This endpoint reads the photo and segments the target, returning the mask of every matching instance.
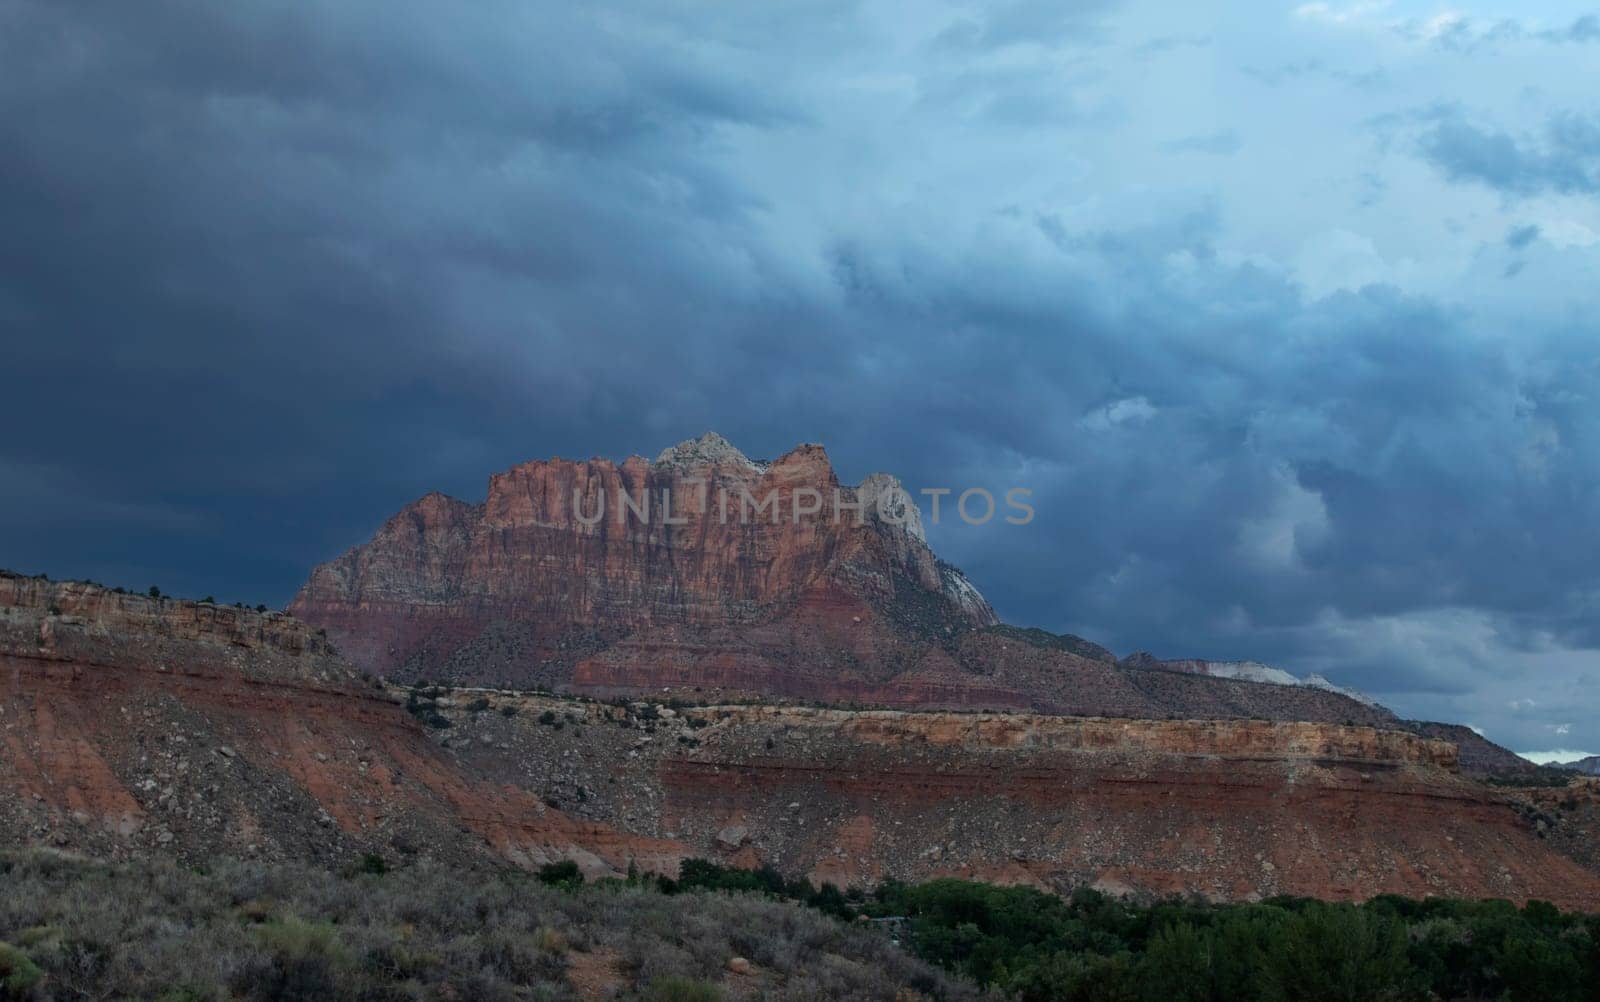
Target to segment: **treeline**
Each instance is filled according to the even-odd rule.
[[[1290,898],[1229,905],[1172,900],[1146,905],[1130,903],[1084,888],[1067,899],[1033,889],[944,880],[912,885],[888,881],[869,896],[787,879],[771,870],[739,871],[696,860],[685,862],[678,882],[667,882],[663,890],[712,889],[761,892],[805,903],[842,918],[904,917],[904,945],[923,959],[1026,1002],[1368,1002],[1372,1000],[1507,1000],[1511,1002],[1583,1002],[1600,999],[1600,917],[1564,913],[1546,902],[1532,902],[1521,909],[1506,901],[1414,900],[1386,895],[1359,905]]]

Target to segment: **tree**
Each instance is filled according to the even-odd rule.
[[[1325,905],[1317,902],[1285,922],[1268,955],[1262,997],[1273,1002],[1403,1002],[1428,997],[1408,959],[1404,924],[1386,915],[1368,913],[1352,905]]]

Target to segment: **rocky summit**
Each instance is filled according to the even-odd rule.
[[[431,493],[389,520],[371,541],[316,569],[286,614],[127,594],[91,585],[0,574],[0,760],[16,794],[0,810],[0,838],[118,858],[155,853],[199,862],[220,855],[336,861],[362,853],[532,867],[572,860],[589,876],[675,871],[692,856],[851,886],[948,876],[1130,893],[1257,899],[1281,893],[1359,899],[1382,893],[1547,900],[1600,908],[1600,878],[1592,853],[1594,791],[1543,795],[1534,768],[1462,727],[1404,721],[1362,694],[1261,664],[1117,655],[1083,638],[1003,624],[973,584],[931,552],[916,509],[889,475],[841,484],[821,447],[806,445],[765,464],[711,434],[646,459],[530,462],[493,477],[479,505]]]
[[[656,683],[720,688],[790,688],[799,696],[823,695],[815,683],[779,678],[781,663],[798,657],[835,663],[840,681],[871,687],[879,664],[905,656],[878,649],[892,637],[949,637],[997,622],[992,608],[959,572],[934,558],[915,510],[894,505],[898,482],[880,475],[853,486],[840,484],[822,447],[804,444],[770,464],[751,461],[720,436],[708,435],[665,450],[657,459],[529,462],[492,477],[481,505],[430,493],[389,520],[371,541],[318,568],[290,606],[292,614],[323,628],[358,665],[394,677],[621,690]],[[632,638],[650,652],[618,653],[616,645]]]
[[[317,568],[288,608],[293,615],[322,629],[359,667],[394,680],[543,689],[590,696],[669,695],[695,700],[781,701],[945,710],[1001,709],[1143,718],[1252,717],[1375,724],[1394,721],[1393,714],[1357,695],[1323,683],[1269,688],[1273,675],[1195,671],[1188,662],[1158,662],[1147,654],[1119,664],[1112,652],[1080,638],[1003,625],[975,585],[930,549],[918,511],[894,476],[878,473],[853,486],[841,484],[822,446],[801,445],[772,463],[752,461],[721,436],[710,434],[663,450],[656,459],[531,461],[492,477],[482,504],[429,494],[390,518],[368,542]]]

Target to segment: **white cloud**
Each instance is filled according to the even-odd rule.
[[[1565,749],[1542,751],[1526,751],[1517,753],[1523,758],[1541,765],[1556,763],[1566,763],[1593,756],[1595,752]]]
[[[1159,412],[1144,396],[1136,396],[1117,400],[1093,411],[1080,420],[1080,425],[1086,429],[1096,431],[1106,431],[1122,425],[1141,424],[1151,419]]]

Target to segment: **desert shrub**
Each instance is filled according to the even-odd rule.
[[[44,973],[22,950],[0,941],[0,999],[25,999],[41,979]]]
[[[405,707],[408,712],[426,726],[436,729],[447,729],[453,726],[450,720],[439,711],[436,703],[431,699],[424,700],[419,694],[418,690],[414,689],[408,693]]]
[[[532,985],[550,981],[559,981],[564,978],[566,965],[564,950],[550,950],[540,937],[521,931],[497,928],[488,930],[476,938],[478,964],[514,985]]]
[[[721,1002],[723,995],[718,987],[709,983],[681,977],[670,976],[653,979],[642,997],[650,1002]]]
[[[547,885],[563,887],[575,887],[584,883],[584,877],[577,863],[569,859],[543,865],[538,872],[539,881]]]
[[[328,998],[336,993],[341,971],[348,965],[348,957],[339,941],[336,928],[327,922],[309,922],[293,916],[255,927],[262,952],[238,972],[233,980],[233,989],[246,997],[277,1000],[311,1000]]]

